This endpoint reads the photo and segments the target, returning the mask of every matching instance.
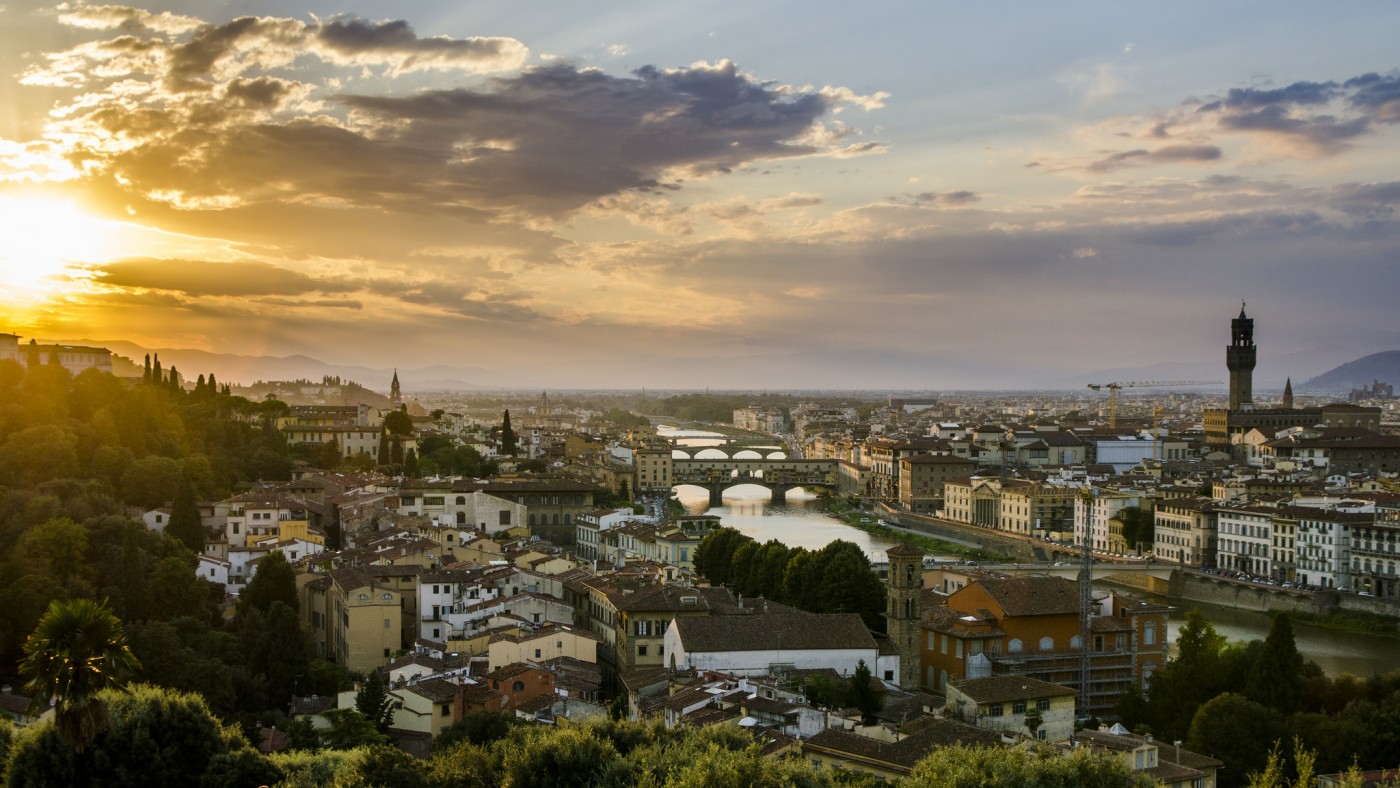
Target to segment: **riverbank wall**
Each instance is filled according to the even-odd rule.
[[[1340,611],[1365,613],[1392,617],[1400,616],[1400,605],[1384,599],[1327,591],[1311,592],[1235,581],[1211,575],[1177,570],[1171,574],[1167,596],[1170,601],[1203,602],[1214,605],[1258,612],[1284,612],[1326,616]]]
[[[895,511],[881,506],[877,511],[881,518],[896,525],[934,537],[961,543],[973,543],[988,551],[1007,555],[1017,560],[1030,561],[1044,560],[1042,556],[1037,556],[1034,547],[1029,542],[1011,535],[1004,535],[981,528],[946,521],[922,515]]]

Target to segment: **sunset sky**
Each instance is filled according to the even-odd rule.
[[[1261,379],[1305,378],[1362,355],[1400,348],[1400,3],[1309,3],[575,2],[176,2],[147,7],[0,0],[0,332],[245,354],[312,356],[331,363],[407,368],[442,365],[480,371],[482,383],[539,387],[954,388],[1052,385],[1100,372],[1222,370],[1229,321],[1244,299],[1257,323]]]

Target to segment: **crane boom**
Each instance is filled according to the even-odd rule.
[[[1108,389],[1110,393],[1109,414],[1109,424],[1111,430],[1116,428],[1117,395],[1120,388],[1174,387],[1210,385],[1221,385],[1222,381],[1186,380],[1177,381],[1124,381],[1099,384],[1088,384],[1088,389],[1097,390]]]

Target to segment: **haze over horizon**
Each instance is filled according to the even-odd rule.
[[[1229,320],[1245,300],[1256,323],[1260,383],[1307,378],[1363,355],[1400,348],[1395,299],[1400,290],[1400,62],[1394,49],[1400,6],[1374,1],[1330,7],[1187,3],[1153,8],[1102,2],[1006,9],[947,4],[608,4],[606,13],[564,2],[415,2],[386,19],[382,3],[188,0],[143,6],[17,3],[0,6],[0,332],[267,356],[306,355],[339,366],[477,369],[494,384],[559,388],[898,389],[1042,388],[1101,371],[1162,370],[1165,377],[1222,379]]]

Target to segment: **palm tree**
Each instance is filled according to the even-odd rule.
[[[30,679],[25,689],[32,694],[34,706],[54,705],[56,731],[79,752],[110,724],[105,704],[97,697],[100,691],[109,687],[119,687],[139,669],[139,662],[128,647],[121,622],[105,604],[86,599],[54,600],[24,645],[25,656],[19,669]]]

